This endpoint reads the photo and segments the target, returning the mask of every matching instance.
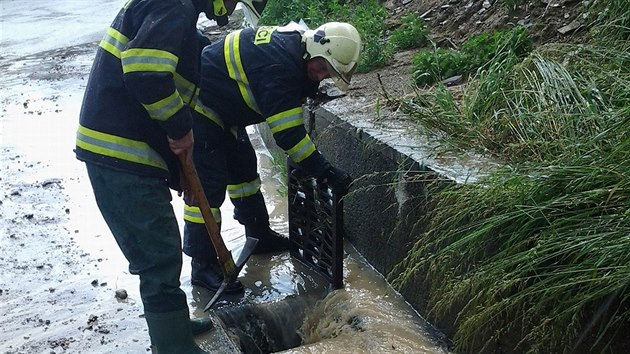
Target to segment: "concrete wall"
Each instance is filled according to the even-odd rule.
[[[424,228],[423,217],[426,213],[427,204],[426,195],[428,182],[435,177],[434,171],[388,144],[375,137],[364,129],[354,126],[328,111],[322,108],[307,112],[306,127],[317,147],[332,164],[347,171],[355,179],[350,193],[344,199],[344,217],[346,237],[374,268],[390,280],[397,275],[390,272],[407,254],[414,239]],[[401,295],[422,315],[426,314],[426,287],[422,284],[408,286],[401,290]],[[448,334],[451,330],[447,322],[435,325]]]

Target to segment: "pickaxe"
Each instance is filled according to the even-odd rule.
[[[207,304],[203,310],[206,311],[217,301],[229,283],[235,281],[242,268],[253,252],[259,240],[251,237],[246,237],[246,242],[236,262],[234,262],[231,252],[227,248],[220,234],[219,228],[211,212],[210,206],[193,163],[190,159],[185,157],[185,154],[179,154],[179,158],[184,175],[188,183],[188,187],[199,206],[204,222],[207,231],[209,235],[217,255],[218,260],[224,276],[222,283],[214,295]]]

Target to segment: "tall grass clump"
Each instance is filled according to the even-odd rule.
[[[561,165],[522,171],[502,170],[474,185],[459,185],[446,188],[436,196],[427,232],[419,237],[408,256],[393,273],[401,272],[393,284],[399,286],[416,277],[432,285],[430,301],[431,317],[438,318],[457,308],[457,329],[454,340],[460,350],[486,350],[504,335],[515,334],[522,339],[519,344],[525,353],[573,353],[581,346],[603,349],[628,329],[630,314],[630,215],[630,140],[626,139],[607,159],[593,161],[590,157],[575,161],[575,165]]]
[[[403,50],[422,47],[428,44],[430,31],[424,20],[414,13],[410,13],[402,17],[402,22],[401,26],[393,31],[390,37],[390,43],[398,50]]]
[[[412,73],[415,84],[419,86],[430,85],[448,78],[465,72],[468,65],[463,64],[463,57],[460,51],[452,49],[434,48],[434,50],[424,50],[413,56],[412,61]]]
[[[448,146],[459,146],[463,149],[474,149],[491,154],[503,160],[516,163],[525,161],[542,163],[562,155],[571,156],[587,154],[593,149],[602,150],[610,143],[596,138],[621,116],[617,111],[626,107],[630,101],[630,55],[628,50],[630,45],[626,43],[612,47],[590,44],[575,45],[567,44],[553,44],[540,47],[521,63],[517,63],[512,56],[499,57],[479,70],[465,87],[461,99],[443,93],[443,88],[432,91],[418,91],[418,95],[402,105],[409,118],[415,120],[427,130],[451,142]]]
[[[598,39],[615,40],[630,40],[630,7],[627,0],[594,0],[588,3],[588,12],[591,25],[594,29],[593,37]]]

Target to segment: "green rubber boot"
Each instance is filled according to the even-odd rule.
[[[210,354],[198,347],[193,338],[188,309],[178,311],[163,313],[157,313],[145,312],[145,319],[147,323],[154,353],[161,354]]]
[[[209,318],[196,318],[194,319],[190,319],[191,331],[193,335],[194,336],[202,334],[211,330],[214,328],[214,324],[212,322]]]

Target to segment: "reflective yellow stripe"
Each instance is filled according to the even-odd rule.
[[[208,107],[202,104],[201,100],[197,97],[196,96],[193,109],[213,122],[223,129],[224,128],[224,124],[223,123],[220,119],[218,115],[218,114]]]
[[[158,153],[153,150],[149,145],[143,142],[112,135],[100,132],[81,126],[79,126],[77,133],[77,138],[76,143],[78,147],[91,152],[102,155],[151,166],[163,169],[168,170],[167,164]]]
[[[249,108],[260,114],[260,110],[259,110],[252,93],[241,61],[239,46],[240,34],[241,30],[238,30],[229,34],[226,38],[224,44],[224,55],[228,71],[230,77],[237,82],[243,99]]]
[[[223,16],[227,15],[227,10],[223,0],[213,0],[213,4],[214,14],[217,16]]]
[[[184,220],[194,223],[200,224],[204,223],[203,217],[199,208],[195,206],[184,205]],[[219,224],[221,223],[221,212],[219,208],[211,208],[211,212],[216,223]]]
[[[200,99],[199,94],[200,91],[195,84],[187,80],[177,73],[174,73],[174,79],[177,90],[185,103],[195,111],[209,119],[222,128],[224,127],[223,122],[219,119],[218,114],[208,107],[204,106]]]
[[[293,127],[298,126],[303,124],[302,117],[302,107],[298,107],[279,113],[267,118],[266,120],[272,132],[275,133]]]
[[[121,52],[125,49],[126,45],[129,41],[127,37],[115,29],[111,27],[108,28],[104,37],[100,42],[99,46],[116,57],[120,59],[121,55]]]
[[[163,99],[153,103],[149,104],[143,104],[143,105],[151,117],[153,119],[163,121],[167,120],[184,106],[182,99],[178,91],[174,91],[171,95]]]
[[[259,177],[254,180],[249,182],[242,183],[237,185],[228,185],[227,188],[228,194],[230,199],[236,199],[250,196],[255,194],[260,191],[261,182]]]
[[[133,48],[121,52],[123,72],[126,73],[142,71],[159,72],[168,72],[173,73],[176,69],[178,61],[178,57],[166,51],[155,49]]]
[[[187,103],[191,103],[195,94],[196,85],[186,79],[176,72],[173,75],[176,88],[182,98],[183,101]],[[192,104],[189,105],[192,107]]]
[[[298,163],[310,156],[316,149],[308,134],[306,134],[304,138],[298,143],[293,147],[288,150],[287,151],[290,157],[294,162]]]

